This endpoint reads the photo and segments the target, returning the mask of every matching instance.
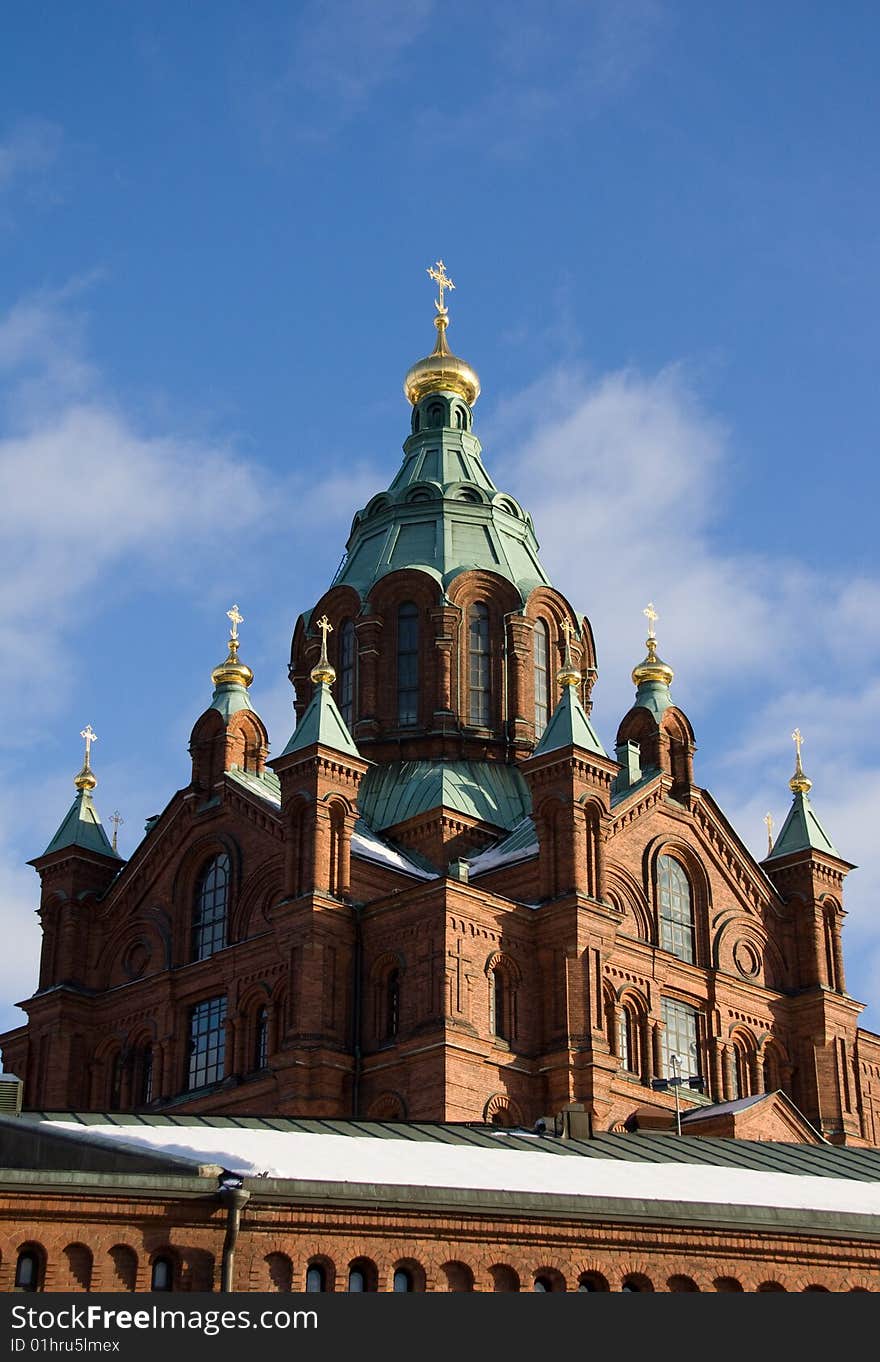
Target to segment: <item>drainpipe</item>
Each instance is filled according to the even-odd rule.
[[[359,907],[351,904],[355,919],[355,937],[353,959],[352,1036],[353,1056],[352,1099],[352,1117],[356,1119],[360,1116],[360,1085],[362,1065],[362,1049],[361,1045],[362,1033],[362,984],[363,950],[361,914]]]
[[[224,1183],[219,1187],[218,1198],[227,1210],[226,1232],[222,1254],[221,1279],[221,1291],[228,1293],[234,1290],[233,1283],[235,1250],[239,1234],[241,1212],[250,1199],[250,1192],[241,1187]]]

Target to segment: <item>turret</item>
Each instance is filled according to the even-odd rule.
[[[258,775],[262,774],[268,752],[268,735],[261,719],[253,708],[248,693],[253,680],[253,671],[238,658],[239,645],[238,626],[244,620],[236,604],[226,613],[231,622],[227,658],[211,672],[214,689],[211,704],[197,721],[192,731],[189,748],[192,758],[192,786],[206,798],[224,773],[233,767]]]
[[[633,669],[632,678],[637,688],[634,704],[619,726],[615,751],[622,770],[615,786],[620,793],[649,773],[662,772],[672,777],[671,796],[685,803],[693,783],[693,758],[695,747],[693,730],[687,716],[674,704],[670,688],[675,672],[657,654],[655,622],[659,618],[651,602],[644,612],[649,621],[649,633],[646,642],[647,654],[643,661]]]

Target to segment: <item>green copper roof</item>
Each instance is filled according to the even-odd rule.
[[[281,756],[305,749],[316,744],[357,757],[360,755],[327,684],[319,684],[315,688],[312,698],[296,727],[292,736]]]
[[[674,705],[669,687],[666,683],[659,681],[643,681],[638,685],[634,705],[646,708],[654,717],[659,722],[666,709]]]
[[[807,850],[815,850],[840,859],[839,854],[822,826],[809,801],[807,795],[797,791],[794,795],[792,806],[771,852],[766,859],[767,861],[796,852]]]
[[[527,786],[517,768],[501,762],[452,761],[448,762],[408,761],[376,765],[368,771],[361,784],[358,797],[359,811],[368,824],[377,831],[400,823],[419,814],[442,806],[501,828],[512,829],[531,809]]]
[[[344,560],[332,584],[351,584],[363,598],[377,579],[401,568],[417,567],[431,574],[444,588],[461,572],[479,567],[493,572],[516,584],[524,601],[535,586],[551,584],[538,559],[538,545],[530,517],[513,497],[499,492],[483,466],[479,441],[467,431],[443,427],[412,434],[404,445],[404,463],[387,491],[375,497],[355,517]]]
[[[244,709],[253,710],[247,690],[243,685],[231,684],[220,684],[214,691],[210,708],[217,710],[226,722],[236,713]]]
[[[606,756],[605,752],[576,693],[576,686],[566,685],[550,720],[534,752],[534,756],[570,746],[574,746]]]
[[[79,790],[65,818],[43,855],[75,847],[99,853],[122,861],[122,857],[114,849],[104,830],[90,794],[87,790]]]

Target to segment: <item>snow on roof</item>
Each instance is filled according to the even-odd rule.
[[[421,879],[438,879],[437,873],[427,870],[416,864],[399,851],[393,848],[377,837],[362,819],[357,824],[351,839],[351,852],[358,856],[390,867]]]
[[[385,1185],[564,1195],[571,1197],[747,1206],[880,1215],[880,1183],[685,1163],[649,1163],[586,1157],[555,1157],[542,1150],[528,1151],[445,1144],[441,1142],[241,1128],[90,1125],[52,1120],[38,1123],[43,1127],[68,1131],[86,1140],[94,1135],[126,1146],[191,1158],[195,1164],[215,1163],[232,1172],[305,1182]]]

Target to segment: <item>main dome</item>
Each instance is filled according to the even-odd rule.
[[[475,370],[465,361],[451,352],[446,341],[445,332],[448,325],[448,315],[444,312],[437,315],[434,320],[438,333],[437,343],[432,353],[413,364],[407,373],[404,382],[404,393],[414,407],[429,393],[439,391],[450,391],[461,397],[472,407],[480,393],[480,382]]]

